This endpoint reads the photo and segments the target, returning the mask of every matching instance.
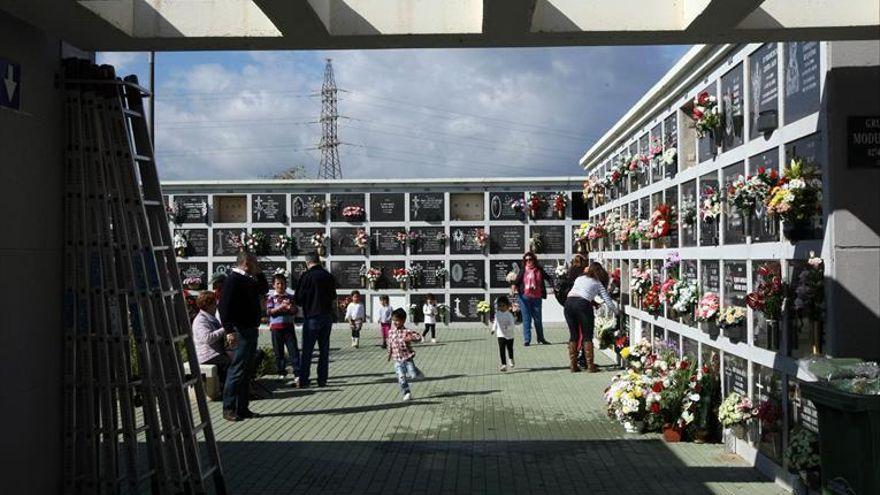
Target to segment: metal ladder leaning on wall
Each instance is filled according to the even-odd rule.
[[[150,93],[138,85],[136,75],[119,80],[110,66],[97,67],[84,60],[66,60],[64,87],[67,141],[65,165],[64,409],[64,493],[227,493],[200,374],[185,375],[180,351],[186,352],[190,371],[199,369],[144,111],[143,98]],[[189,392],[195,395],[195,411]]]

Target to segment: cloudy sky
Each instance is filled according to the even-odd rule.
[[[255,179],[298,165],[304,166],[309,177],[315,176],[321,155],[315,148],[320,139],[320,91],[326,57],[332,57],[339,92],[339,122],[340,154],[344,178],[493,177],[516,176],[579,175],[578,158],[667,71],[689,47],[680,46],[602,47],[565,48],[271,52],[197,52],[157,54],[156,76],[156,151],[163,180]],[[148,85],[148,57],[142,53],[100,53],[98,62],[114,64],[119,73],[137,73],[144,85]]]

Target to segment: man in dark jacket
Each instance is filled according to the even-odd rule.
[[[258,329],[262,313],[262,298],[268,291],[268,283],[262,273],[253,255],[245,252],[239,252],[237,259],[237,265],[231,272],[224,283],[218,308],[223,328],[239,342],[227,373],[227,377],[223,393],[224,410],[223,418],[230,421],[238,421],[257,415],[248,409],[249,400],[249,385],[253,369],[252,362],[257,351]]]
[[[333,276],[320,265],[320,258],[316,253],[307,255],[306,260],[308,269],[299,279],[294,297],[295,303],[301,309],[304,320],[302,334],[302,347],[299,383],[301,389],[309,386],[312,357],[316,342],[319,349],[317,373],[317,382],[319,387],[326,387],[329,371],[329,340],[332,326],[335,304],[337,285]]]

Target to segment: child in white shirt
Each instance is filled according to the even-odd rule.
[[[388,334],[391,328],[392,320],[391,322],[393,310],[390,305],[389,296],[385,295],[381,295],[379,299],[380,303],[380,307],[378,308],[376,317],[379,324],[382,337],[382,342],[381,347],[386,350],[387,347]]]
[[[359,343],[360,331],[364,321],[365,321],[365,308],[360,299],[360,295],[359,291],[355,290],[351,294],[351,300],[347,306],[346,311],[345,320],[349,323],[351,330],[352,347],[359,348]]]
[[[508,355],[509,357],[509,368],[512,369],[515,367],[513,356],[514,331],[515,321],[514,315],[510,312],[511,304],[508,297],[501,295],[496,300],[496,307],[495,318],[493,324],[493,330],[497,336],[499,350],[501,362],[500,371],[505,372],[508,368]]]
[[[439,310],[436,301],[436,297],[430,293],[426,297],[426,301],[422,309],[424,319],[425,329],[422,335],[423,339],[430,332],[431,334],[431,342],[436,344],[436,321]]]

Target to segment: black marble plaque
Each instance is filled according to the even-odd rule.
[[[751,312],[753,320],[754,345],[762,348],[769,349],[773,340],[769,338],[767,319],[762,311],[755,310]],[[760,268],[766,265],[777,274],[781,274],[781,265],[779,261],[775,260],[752,260],[752,286],[755,290],[764,280],[760,273]]]
[[[726,193],[722,196],[724,199],[724,222],[725,226],[724,237],[725,244],[740,244],[746,241],[745,214],[736,208],[731,201],[728,200],[726,192],[730,186],[741,176],[745,176],[745,166],[743,162],[740,162],[722,169],[723,186],[722,190]]]
[[[339,289],[364,289],[364,285],[361,274],[364,269],[364,263],[360,261],[330,261],[330,271],[335,278]]]
[[[668,242],[666,242],[666,245],[674,248],[679,246],[679,233],[678,229],[679,223],[678,189],[674,186],[665,190],[665,202],[672,210],[672,223],[670,230]]]
[[[359,230],[358,228],[334,228],[330,229],[330,252],[334,255],[361,255],[361,250],[355,244],[355,239]]]
[[[703,162],[713,158],[717,151],[713,136],[708,133],[701,138],[698,138],[698,161]],[[710,95],[716,95],[715,85],[713,84],[706,89]]]
[[[269,261],[265,261],[261,260],[257,262],[262,270],[263,276],[267,281],[271,289],[272,283],[272,279],[276,271],[282,270],[287,271],[287,262]],[[288,286],[290,282],[288,277]]]
[[[179,223],[206,223],[208,218],[208,197],[205,195],[175,195],[173,200],[179,210],[178,217]]]
[[[331,204],[334,206],[331,209],[331,220],[335,222],[350,222],[348,221],[359,222],[366,221],[366,211],[360,219],[350,220],[343,215],[343,211],[346,207],[353,206],[365,207],[365,195],[361,193],[347,193],[345,194],[331,194]]]
[[[490,288],[506,288],[510,287],[511,283],[507,281],[507,276],[509,272],[519,273],[522,269],[522,263],[521,259],[510,258],[512,259],[494,259],[490,261]]]
[[[318,227],[313,229],[308,228],[292,229],[290,234],[293,240],[291,250],[292,254],[297,255],[303,255],[315,252],[316,249],[312,242],[313,235],[318,232],[324,233],[325,232],[323,228]],[[329,248],[330,241],[325,234],[324,246]]]
[[[372,253],[378,255],[404,255],[406,251],[406,243],[402,243],[397,240],[397,234],[403,229],[390,227],[386,228],[375,227],[371,229],[370,235],[372,246]]]
[[[449,270],[450,288],[485,288],[485,260],[451,260]]]
[[[653,158],[652,150],[657,142],[662,144],[663,137],[662,132],[662,122],[655,125],[650,131],[649,147],[643,153],[649,154],[647,155],[651,157],[650,168],[651,166],[651,181],[656,182],[660,180],[664,177],[664,168],[662,160],[662,155]]]
[[[208,229],[204,228],[198,229],[174,229],[174,234],[181,233],[186,237],[188,245],[187,244],[186,255],[188,257],[205,257],[209,255],[208,250]]]
[[[445,206],[444,193],[410,193],[410,221],[435,222],[442,222],[445,215]]]
[[[446,241],[442,241],[438,239],[438,233],[445,233],[444,227],[413,227],[410,232],[415,232],[419,235],[419,239],[415,244],[411,244],[411,251],[415,254],[445,254]]]
[[[725,305],[745,306],[745,298],[748,288],[747,284],[748,280],[746,269],[746,262],[741,262],[725,261],[724,266],[724,282],[725,294],[724,301]]]
[[[513,208],[512,203],[517,200],[522,200],[522,205],[524,206],[525,197],[523,192],[491,192],[489,196],[490,205],[490,220],[521,220],[525,218],[525,208],[518,211]]]
[[[290,288],[296,290],[300,278],[308,269],[306,263],[301,261],[291,261],[291,269],[289,278]]]
[[[466,293],[464,294],[454,293],[449,295],[450,299],[450,307],[451,321],[456,322],[475,322],[480,321],[481,317],[477,310],[477,305],[482,301],[487,300],[485,293]]]
[[[750,234],[752,238],[752,242],[773,242],[779,240],[778,221],[772,218],[766,214],[766,208],[762,202],[757,205],[752,215],[750,225]],[[767,171],[779,169],[779,154],[777,148],[771,148],[765,152],[749,158],[749,168],[751,176],[757,174],[762,167]]]
[[[405,220],[405,198],[403,193],[372,193],[370,197],[370,221],[375,222],[389,221],[402,222]]]
[[[649,184],[651,180],[651,169],[650,171],[651,164],[642,163],[638,179],[640,188]],[[647,133],[638,138],[638,154],[642,156],[648,156],[649,151],[648,149],[649,137]]]
[[[767,133],[778,127],[778,76],[777,72],[778,58],[777,43],[773,42],[764,45],[749,56],[750,71],[749,78],[750,102],[749,101],[750,138],[754,139],[760,135]]]
[[[565,253],[567,241],[565,234],[565,227],[561,225],[555,225],[551,226],[532,226],[530,230],[530,234],[533,239],[537,233],[543,240],[543,246],[540,253],[555,254],[560,254]]]
[[[286,254],[281,250],[276,247],[276,241],[280,235],[285,235],[287,231],[283,228],[252,228],[253,233],[261,232],[265,235],[266,243],[266,254],[270,255],[279,256]]]
[[[783,72],[784,78],[785,124],[791,123],[817,111],[819,107],[820,57],[820,43],[815,41],[807,42],[785,42],[785,66]]]
[[[703,293],[708,292],[715,292],[716,294],[720,292],[721,280],[719,260],[704,260],[702,263],[701,278],[701,282]]]
[[[847,167],[852,168],[867,168],[880,169],[880,115],[872,116],[847,116]]]
[[[676,113],[673,113],[664,119],[663,126],[663,141],[664,151],[671,148],[678,148],[677,137],[677,130]],[[667,178],[672,178],[678,173],[678,152],[672,162],[672,163],[666,165],[664,171],[664,176]]]
[[[686,260],[681,260],[680,266],[681,274],[682,279],[694,282],[698,282],[697,274],[698,272],[697,261],[692,259]]]
[[[721,77],[721,96],[720,101],[722,113],[722,146],[725,151],[735,148],[743,143],[743,124],[744,120],[743,95],[743,67],[741,63]]]
[[[744,396],[748,396],[748,364],[746,360],[728,353],[724,353],[723,357],[723,363],[725,387],[728,393],[732,392],[736,392]]]
[[[717,245],[719,240],[719,223],[722,219],[723,215],[719,215],[710,220],[702,221],[700,227],[700,246],[706,246]],[[717,179],[717,175],[713,172],[700,177],[699,184],[698,211],[698,216],[703,200],[703,196],[707,189],[711,188],[717,192],[719,189],[719,184]]]
[[[200,278],[201,282],[197,289],[198,290],[205,290],[209,281],[208,270],[208,262],[178,262],[178,267],[182,284],[187,278],[194,277]]]
[[[415,279],[415,286],[412,288],[425,289],[443,288],[445,285],[445,280],[442,280],[437,277],[437,270],[445,266],[445,261],[439,260],[412,260],[410,263],[411,270],[419,275]],[[416,269],[421,267],[421,271]]]
[[[394,270],[406,267],[404,261],[382,261],[380,262],[375,262],[371,263],[371,267],[377,268],[381,270],[382,274],[377,283],[377,289],[398,289],[400,285],[394,278]]]
[[[476,234],[483,227],[471,226],[461,227],[451,227],[449,240],[450,244],[450,254],[465,254],[482,253],[483,248],[478,245],[476,239]]]
[[[236,256],[239,250],[234,241],[234,238],[240,238],[244,230],[240,228],[233,228],[229,229],[223,228],[216,228],[212,230],[213,250],[213,256]]]
[[[525,230],[523,226],[518,226],[501,225],[497,226],[493,226],[490,233],[490,252],[493,254],[522,254],[525,250]]]
[[[681,185],[681,196],[679,210],[678,220],[681,225],[682,239],[682,247],[697,246],[697,217],[699,214],[699,202],[695,180],[691,180]]]
[[[571,212],[573,220],[585,220],[589,219],[589,207],[582,191],[573,191],[571,194]]]
[[[326,217],[326,209],[320,217],[313,207],[316,202],[324,202],[326,206],[326,196],[322,194],[292,194],[291,198],[290,213],[289,218],[291,223],[319,222],[323,222]]]
[[[251,201],[252,223],[284,223],[287,221],[286,208],[286,196],[283,194],[252,194]]]
[[[236,266],[235,262],[213,262],[211,267],[212,273],[211,277],[218,275],[229,275],[234,267]]]

